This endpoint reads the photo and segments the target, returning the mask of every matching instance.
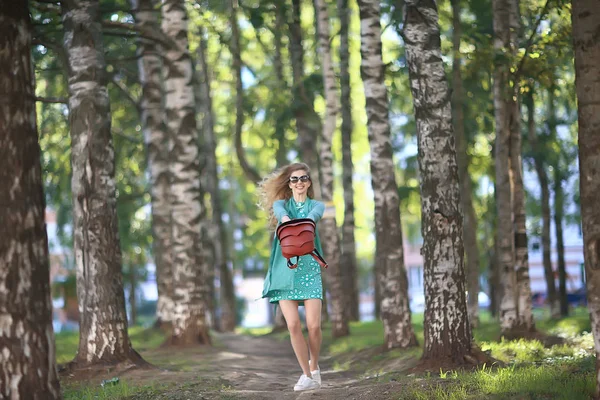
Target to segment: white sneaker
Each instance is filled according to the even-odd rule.
[[[319,386],[320,388],[321,384],[321,378],[320,369],[318,369],[314,371],[311,371],[312,378]]]
[[[294,387],[294,391],[298,391],[309,390],[317,389],[319,388],[319,384],[314,380],[310,378],[303,374],[299,379],[297,383]]]

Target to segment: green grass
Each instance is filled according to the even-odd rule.
[[[593,336],[589,333],[590,327],[589,317],[586,309],[576,309],[569,317],[553,321],[543,312],[536,311],[536,325],[538,330],[567,339],[569,343],[545,348],[538,340],[498,341],[500,330],[498,322],[487,313],[481,314],[479,327],[473,331],[476,340],[483,350],[490,351],[492,357],[504,362],[509,366],[502,368],[483,368],[473,372],[442,371],[422,377],[408,376],[403,372],[388,371],[377,378],[381,382],[399,381],[403,386],[398,399],[404,400],[413,399],[467,400],[484,399],[589,399],[594,392],[595,362]],[[350,323],[350,337],[331,339],[330,325],[324,324],[324,351],[333,357],[335,369],[346,370],[356,367],[349,361],[349,355],[383,346],[383,327],[380,321]],[[423,340],[423,314],[413,314],[413,326],[420,345],[418,349],[396,350],[384,353],[375,353],[368,362],[359,362],[358,366],[365,369],[365,375],[376,370],[378,363],[395,358],[420,357]]]
[[[109,385],[104,387],[100,386],[90,386],[86,384],[69,386],[63,386],[63,396],[64,400],[109,400],[124,399],[134,395],[143,396],[147,398],[153,398],[153,396],[161,393],[170,386],[168,385],[157,385],[133,386],[126,382],[122,381],[115,385]]]
[[[443,400],[507,399],[511,400],[532,399],[589,399],[594,390],[595,359],[593,355],[594,344],[587,310],[579,309],[574,311],[570,317],[558,320],[550,320],[544,310],[536,310],[536,325],[538,330],[567,339],[568,345],[556,345],[546,349],[538,340],[498,341],[500,330],[499,323],[487,313],[482,313],[480,325],[474,332],[477,343],[493,357],[504,362],[508,366],[500,368],[481,368],[475,371],[442,371],[424,376],[408,376],[403,369],[410,364],[403,361],[409,359],[413,362],[421,356],[423,341],[423,314],[413,314],[413,325],[420,347],[407,350],[381,351],[384,336],[382,323],[378,321],[350,323],[351,336],[332,340],[330,323],[323,324],[323,354],[332,357],[333,370],[344,371],[353,370],[358,375],[376,377],[377,382],[395,382],[401,386],[394,396],[400,400],[438,399]],[[121,399],[137,400],[150,399],[166,394],[177,400],[186,398],[186,393],[204,390],[216,391],[228,398],[232,396],[230,387],[215,380],[182,383],[138,384],[122,380],[118,384],[103,388],[86,382],[78,385],[63,384],[64,400]],[[146,353],[145,357],[158,365],[165,365],[174,361],[169,355],[148,351],[159,347],[166,338],[160,331],[138,327],[131,327],[130,335],[134,348]],[[78,333],[56,334],[57,361],[61,363],[70,361],[77,351]],[[268,334],[279,340],[287,340],[289,335],[285,331],[272,334],[270,328],[256,329],[238,329],[236,333],[257,336]],[[192,367],[202,375],[202,366],[191,363],[192,359],[179,357],[180,365],[169,365],[170,369],[185,371]]]
[[[134,348],[138,351],[144,351],[157,348],[165,341],[165,337],[161,330],[155,329],[150,329],[139,326],[134,326],[129,329],[129,334]],[[79,332],[69,332],[67,333],[58,333],[55,338],[56,348],[56,359],[58,364],[62,364],[72,361],[77,352],[79,340]]]
[[[514,366],[497,369],[483,368],[475,372],[441,373],[442,378],[428,378],[417,380],[403,380],[408,387],[396,398],[403,400],[440,399],[438,400],[489,399],[559,399],[570,400],[589,399],[594,390],[594,357],[589,357],[557,365],[534,366],[532,365],[521,367]]]

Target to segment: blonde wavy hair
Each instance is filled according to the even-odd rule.
[[[310,169],[308,165],[304,163],[292,163],[276,170],[264,179],[259,185],[259,207],[268,213],[269,228],[274,229],[277,225],[277,220],[273,212],[273,203],[278,200],[289,200],[292,196],[292,190],[289,186],[289,180],[292,173],[298,171],[305,171],[310,177]],[[314,190],[311,180],[311,185],[307,191],[307,196],[314,199]]]

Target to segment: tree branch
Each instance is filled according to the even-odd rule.
[[[547,0],[541,11],[535,23],[531,33],[526,43],[525,48],[525,52],[518,64],[518,66],[514,74],[514,81],[517,82],[522,74],[526,60],[533,44],[534,39],[541,22],[548,12],[552,0]]]
[[[124,85],[117,79],[115,75],[112,75],[111,78],[112,83],[120,90],[135,107],[138,112],[139,112],[139,101],[133,97],[133,96],[128,90],[125,85]]]
[[[155,41],[166,47],[168,49],[172,49],[182,51],[179,47],[177,43],[163,33],[162,31],[149,29],[141,26],[132,24],[113,21],[109,21],[103,20],[101,25],[105,28],[114,29],[120,29],[132,32],[134,32],[141,37],[151,40]]]
[[[67,104],[68,106],[68,98],[50,97],[40,97],[36,96],[35,99],[36,102],[39,102],[51,104]]]

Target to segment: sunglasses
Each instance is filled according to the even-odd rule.
[[[297,176],[293,176],[289,178],[289,182],[293,184],[298,183],[298,181],[305,182],[303,183],[310,181],[310,177],[307,175],[303,175],[299,177]]]

